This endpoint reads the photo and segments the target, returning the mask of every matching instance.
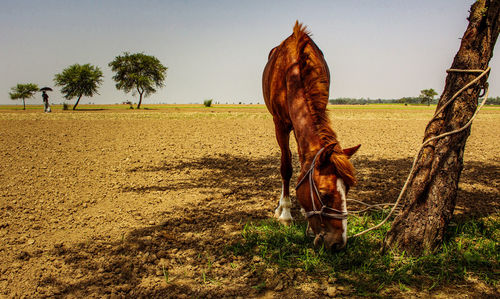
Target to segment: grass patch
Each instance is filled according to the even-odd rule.
[[[335,105],[329,104],[327,108],[331,111],[348,110],[370,110],[403,111],[435,111],[436,105],[412,105],[404,106],[404,104],[378,104],[356,105]],[[207,108],[196,104],[141,104],[141,110],[157,110],[161,111],[178,110],[198,110],[201,108]],[[265,104],[218,104],[216,105],[211,105],[208,107],[211,111],[238,110],[244,110],[261,111],[268,114]],[[131,105],[125,104],[80,104],[75,111],[90,111],[94,110],[98,111],[107,110],[115,111],[126,110],[130,110]],[[0,105],[0,111],[16,110],[23,111],[22,105]],[[36,111],[37,110],[43,112],[43,105],[38,105],[26,104],[26,110]],[[500,111],[500,105],[488,105],[483,107],[483,110],[488,111]],[[51,106],[52,110],[64,110],[64,102],[63,105],[59,104],[52,104]]]
[[[168,284],[169,282],[169,273],[167,269],[166,269],[164,265],[162,265],[162,270],[165,282]]]
[[[291,268],[301,268],[311,275],[326,275],[334,278],[340,283],[352,285],[358,295],[374,295],[387,286],[393,286],[401,290],[406,290],[410,287],[422,290],[430,290],[454,282],[463,282],[472,276],[490,285],[497,285],[499,278],[498,267],[500,258],[498,248],[500,225],[497,214],[484,219],[469,220],[461,223],[452,223],[448,230],[445,242],[440,250],[432,254],[428,253],[418,257],[407,256],[404,252],[380,252],[381,240],[390,227],[390,222],[378,230],[350,240],[343,251],[332,253],[321,248],[317,249],[313,248],[312,239],[306,235],[306,223],[298,223],[288,227],[284,227],[274,220],[267,220],[255,223],[247,223],[243,228],[241,241],[230,247],[234,254],[246,256],[259,256],[270,266],[277,266],[282,271]],[[385,213],[376,212],[360,217],[349,217],[349,235],[359,232],[380,221]]]
[[[380,104],[379,103],[375,104],[355,105],[345,105],[329,104],[327,109],[334,110],[350,109],[359,110],[384,109],[393,110],[435,110],[436,106],[435,104],[428,106],[423,104],[419,104],[409,105],[405,106],[404,104],[388,104],[384,103]]]

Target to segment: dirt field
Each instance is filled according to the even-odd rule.
[[[139,297],[270,297],[311,298],[326,295],[327,278],[312,277],[298,270],[279,273],[272,268],[259,277],[252,269],[259,260],[248,260],[227,252],[227,247],[240,239],[242,226],[250,220],[271,218],[280,193],[279,154],[271,118],[265,108],[235,108],[145,110],[61,111],[45,114],[41,111],[0,111],[0,297]],[[362,143],[362,148],[352,160],[358,172],[359,184],[348,197],[377,202],[394,200],[405,179],[425,126],[433,111],[428,109],[389,109],[333,109],[330,114],[342,145],[347,147]],[[500,190],[500,109],[483,110],[475,122],[467,145],[456,214],[483,215],[498,212]],[[443,289],[436,293],[460,297],[460,292]],[[463,285],[470,295],[475,293],[474,285]],[[266,281],[266,289],[255,288],[262,281]],[[499,291],[483,285],[489,294]],[[295,152],[295,170],[298,165]]]

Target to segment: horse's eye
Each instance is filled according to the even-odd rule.
[[[322,199],[328,200],[331,196],[331,194],[326,192],[320,192],[320,195]]]

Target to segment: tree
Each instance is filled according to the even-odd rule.
[[[420,98],[422,103],[427,102],[428,107],[434,98],[434,96],[438,95],[438,94],[435,90],[431,88],[432,89],[425,89],[420,91],[420,95],[419,98]]]
[[[39,89],[37,85],[32,83],[28,83],[26,84],[18,84],[14,87],[11,88],[11,92],[9,92],[10,98],[13,100],[22,99],[23,101],[23,110],[25,110],[25,99],[28,99],[34,97],[34,95]]]
[[[402,199],[402,210],[393,223],[384,240],[384,249],[396,247],[417,254],[427,250],[436,250],[442,243],[447,226],[453,214],[457,195],[458,183],[463,166],[463,158],[465,145],[470,132],[470,127],[458,133],[430,141],[423,149],[416,160],[413,173],[408,182],[408,188]],[[494,46],[500,32],[500,0],[478,0],[472,5],[469,18],[469,24],[462,39],[460,48],[454,59],[451,68],[462,70],[486,70],[492,55]],[[450,71],[447,76],[444,90],[436,109],[436,117],[430,121],[425,131],[424,140],[462,127],[469,122],[477,107],[477,102],[481,89],[486,85],[487,75],[458,95],[452,103],[445,104],[460,90],[479,75],[475,72],[464,72]]]
[[[143,97],[155,93],[157,88],[163,87],[166,75],[167,67],[163,66],[159,60],[155,57],[141,53],[131,54],[126,52],[121,56],[117,56],[109,65],[116,74],[113,78],[115,80],[117,89],[122,90],[127,93],[133,90],[139,94],[139,100],[137,109],[140,109]]]
[[[78,99],[72,109],[75,110],[82,96],[86,96],[91,97],[95,94],[97,94],[98,89],[102,83],[103,74],[99,67],[88,64],[81,65],[75,64],[64,69],[62,73],[55,75],[54,81],[56,86],[60,86],[62,87],[61,91],[66,99],[70,100],[75,97]]]

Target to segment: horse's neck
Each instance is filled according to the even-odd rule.
[[[307,108],[305,102],[301,103],[294,103],[294,107],[290,107],[290,115],[298,148],[300,162],[302,167],[307,166],[321,146],[321,140],[315,129],[312,117]]]

